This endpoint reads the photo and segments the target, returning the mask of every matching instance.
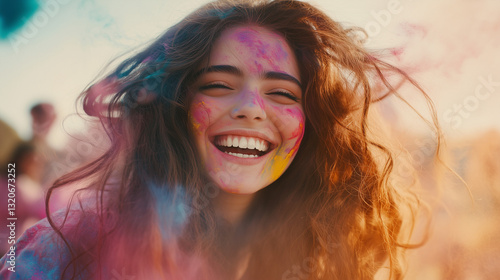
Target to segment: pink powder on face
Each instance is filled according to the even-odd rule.
[[[249,106],[253,107],[254,106],[258,106],[263,110],[265,109],[265,105],[263,97],[259,94],[259,92],[255,89],[254,91],[250,90],[247,92],[238,96],[239,103],[245,99],[249,98],[248,102],[246,102]]]
[[[299,126],[293,131],[291,135],[287,140],[291,140],[292,139],[297,138],[301,139],[304,132],[304,119],[302,111],[298,109],[286,108],[284,109],[279,106],[271,105],[273,109],[277,111],[281,115],[285,115],[286,117],[285,119],[275,118],[273,118],[273,122],[275,122],[276,126],[280,128],[288,126],[291,119],[295,119],[299,124]]]
[[[293,147],[290,151],[286,151],[293,154],[292,155],[296,154],[299,148],[301,142],[304,135],[305,130],[304,127],[304,118],[302,114],[299,110],[295,109],[295,110],[290,109],[286,109],[286,112],[290,114],[290,116],[298,120],[299,124],[299,126],[293,131],[292,136],[288,139],[292,139],[297,138],[297,140]]]
[[[280,61],[282,60],[286,60],[288,57],[288,53],[283,47],[283,43],[276,43],[275,46],[275,50],[277,50],[275,54],[276,55],[276,59]]]
[[[300,144],[304,135],[305,130],[304,129],[304,124],[302,121],[299,125],[299,127],[295,130],[293,134],[296,135],[297,135],[298,138],[293,148],[294,155],[297,152]]]
[[[292,134],[292,136],[288,139],[291,139],[299,137],[301,139],[304,133],[304,120],[302,114],[299,110],[286,109],[285,111],[292,117],[298,120],[300,124]]]
[[[257,95],[255,99],[257,102],[257,104],[260,108],[265,109],[264,99],[259,95]]]
[[[211,112],[210,107],[206,106],[205,102],[202,101],[192,105],[190,112],[189,111],[191,121],[194,129],[197,131],[205,130],[207,126],[209,123],[209,116]]]
[[[256,37],[257,31],[251,30],[239,32],[236,36],[237,36],[237,40],[243,44],[249,49],[254,50],[253,56],[258,59],[262,59],[268,63],[274,71],[280,71],[281,67],[277,63],[285,61],[288,57],[288,54],[283,47],[283,42],[278,42],[273,45],[264,42]],[[254,61],[258,71],[262,71],[262,67],[261,63],[257,60]]]
[[[255,67],[256,67],[255,71],[253,68],[252,70],[258,73],[259,73],[263,71],[263,67],[262,64],[257,61],[254,61]]]
[[[287,102],[269,95],[270,91],[281,89],[295,91],[278,78],[274,78],[271,72],[285,73],[296,77],[300,76],[296,59],[283,36],[265,28],[253,26],[241,26],[226,30],[215,43],[210,56],[209,65],[227,65],[239,69],[239,73],[211,74],[200,79],[199,85],[220,81],[230,85],[232,90],[195,91],[194,101],[190,109],[191,113],[190,120],[196,126],[194,135],[201,159],[207,172],[216,185],[225,192],[251,194],[267,186],[280,177],[292,161],[298,149],[303,132],[304,120],[301,103]],[[259,130],[276,142],[276,146],[263,159],[247,160],[234,158],[224,153],[213,142],[212,136],[227,133],[227,129]],[[200,105],[201,100],[205,102],[210,111]]]

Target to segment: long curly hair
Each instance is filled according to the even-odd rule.
[[[81,98],[85,113],[100,120],[110,140],[109,149],[94,161],[58,179],[49,191],[47,205],[53,191],[68,184],[81,181],[88,183],[84,190],[92,193],[93,206],[67,211],[66,215],[81,215],[80,224],[89,222],[96,227],[95,236],[82,238],[73,226],[69,230],[48,214],[51,225],[64,242],[72,257],[65,267],[62,277],[75,279],[80,275],[90,278],[107,279],[111,271],[125,268],[140,279],[369,279],[387,263],[390,279],[401,279],[403,275],[402,257],[409,237],[403,233],[403,222],[414,223],[406,210],[414,210],[416,200],[407,200],[406,191],[391,184],[394,156],[385,143],[377,143],[369,136],[369,110],[373,103],[390,96],[400,97],[396,90],[399,86],[390,84],[386,76],[396,74],[419,89],[424,98],[428,98],[424,91],[403,71],[378,59],[363,47],[359,30],[344,28],[315,7],[302,1],[282,0],[229,1],[223,0],[204,5],[173,26],[146,48],[120,64],[116,69],[83,92]],[[225,29],[246,24],[258,25],[283,35],[297,58],[303,87],[303,106],[306,117],[305,133],[296,157],[281,177],[257,193],[243,219],[237,225],[228,225],[216,216],[212,203],[219,190],[209,179],[199,158],[189,127],[190,86],[195,78],[195,72],[206,63],[213,44]]]

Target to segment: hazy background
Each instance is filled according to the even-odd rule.
[[[496,266],[500,261],[499,219],[500,215],[500,63],[500,1],[494,0],[379,0],[363,1],[317,0],[309,1],[346,26],[357,26],[365,28],[370,36],[367,46],[412,75],[423,87],[434,101],[443,131],[447,139],[444,156],[448,162],[467,182],[472,193],[455,177],[445,174],[445,184],[436,192],[430,187],[429,193],[436,194],[433,236],[426,246],[411,253],[408,279],[496,279],[500,272]],[[145,0],[141,1],[97,0],[24,1],[27,5],[21,20],[11,28],[6,25],[9,14],[4,12],[0,20],[0,118],[11,126],[26,140],[32,136],[29,109],[35,102],[50,102],[56,107],[57,119],[47,142],[56,150],[64,148],[68,140],[68,133],[76,133],[82,129],[80,118],[74,115],[76,97],[99,73],[110,60],[149,41],[206,1],[184,0]],[[436,176],[430,160],[434,146],[421,126],[416,124],[411,114],[400,114],[409,110],[396,107],[383,113],[399,133],[414,158],[412,163],[417,169],[422,180],[430,186],[435,186]],[[0,15],[7,4],[7,0],[0,0]],[[420,101],[414,100],[419,108]]]

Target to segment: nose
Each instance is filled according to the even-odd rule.
[[[235,104],[231,112],[231,117],[234,119],[261,120],[265,120],[267,117],[264,105],[264,101],[262,97],[257,90],[241,92],[239,96],[239,100]]]

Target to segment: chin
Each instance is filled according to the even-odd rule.
[[[240,194],[244,195],[253,194],[266,187],[268,185],[260,184],[257,185],[253,184],[247,184],[229,185],[223,182],[219,181],[219,182],[215,181],[221,190],[227,193],[234,194]]]

